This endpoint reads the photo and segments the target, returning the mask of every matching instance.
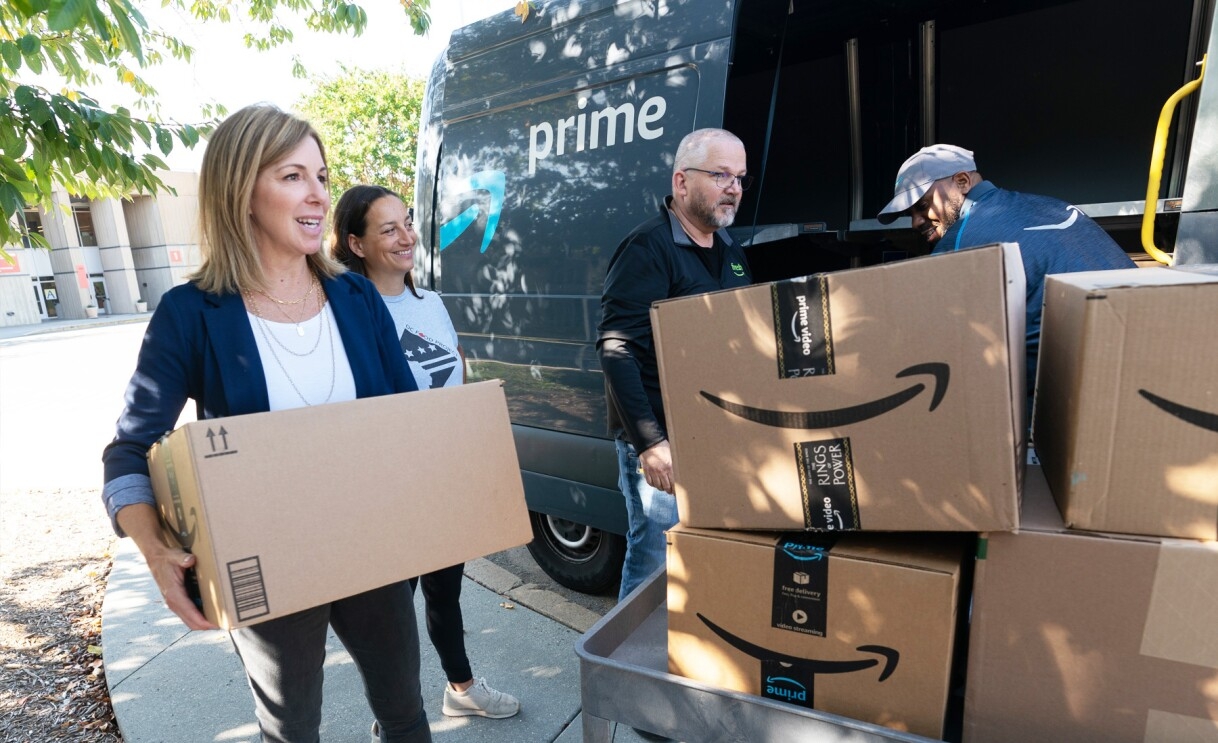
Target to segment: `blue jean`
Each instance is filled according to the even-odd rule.
[[[619,486],[624,496],[628,517],[627,545],[619,595],[619,601],[625,598],[659,567],[666,563],[666,546],[665,531],[678,523],[676,496],[649,486],[641,470],[638,455],[631,444],[621,439],[616,439],[619,469]]]
[[[350,654],[362,676],[366,696],[381,729],[381,741],[399,743],[428,743],[432,741],[420,691],[418,634],[412,592],[406,580],[331,603],[230,632],[231,640],[244,666],[255,701],[255,709],[264,743],[318,743],[321,719],[322,685],[327,625],[331,626]]]

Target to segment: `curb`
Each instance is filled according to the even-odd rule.
[[[146,322],[152,317],[150,312],[140,314],[116,315],[93,319],[51,319],[45,320],[38,324],[20,325],[0,327],[0,341],[15,340],[41,335],[79,330],[90,328]]]
[[[464,573],[467,578],[492,591],[581,634],[585,633],[600,619],[600,615],[549,590],[539,588],[536,584],[526,584],[516,575],[484,558],[479,558],[465,564]],[[506,603],[503,608],[515,608]]]

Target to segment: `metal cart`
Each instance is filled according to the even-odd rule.
[[[575,647],[580,660],[582,711],[584,743],[611,743],[614,722],[692,743],[738,742],[744,743],[832,741],[836,743],[872,743],[882,741],[902,741],[906,743],[933,743],[930,739],[835,715],[710,686],[667,672],[667,637],[666,574],[662,567],[629,597],[608,613],[581,638]]]

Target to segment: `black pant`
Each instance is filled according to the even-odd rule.
[[[382,731],[382,740],[406,743],[430,743],[431,738],[420,692],[419,673],[419,647],[413,601],[404,581],[231,632],[230,638],[244,666],[255,701],[255,709],[264,743],[318,743],[321,720],[323,676],[327,625],[331,626],[357,666],[363,680],[366,695]]]
[[[473,675],[465,647],[463,622],[460,604],[460,596],[463,578],[463,564],[458,564],[410,580],[412,591],[421,581],[426,607],[426,624],[429,637],[438,654],[448,681],[454,684],[471,680]]]

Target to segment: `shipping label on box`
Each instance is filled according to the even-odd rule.
[[[491,382],[189,423],[163,438],[149,452],[150,472],[159,512],[169,534],[198,557],[196,570],[206,617],[224,628],[244,627],[529,542],[531,529],[501,382]]]
[[[1039,467],[1028,466],[1020,533],[988,534],[976,564],[965,704],[964,743],[1020,743],[1051,740],[1085,743],[1132,743],[1218,740],[1218,594],[1207,588],[1218,582],[1218,543],[1070,530],[1065,527]]]
[[[1068,525],[1091,530],[1214,540],[1218,537],[1218,373],[1218,275],[1166,267],[1054,275],[1047,277],[1034,429],[1037,453]]]
[[[702,530],[679,526],[669,532],[668,577],[668,647],[670,671],[712,685],[829,712],[937,738],[942,735],[956,627],[956,611],[962,561],[969,538],[941,535],[783,534]]]
[[[1003,245],[655,303],[652,314],[681,523],[704,528],[752,529],[973,531],[1015,528],[1026,427],[1024,412],[1024,281],[1017,246]]]

